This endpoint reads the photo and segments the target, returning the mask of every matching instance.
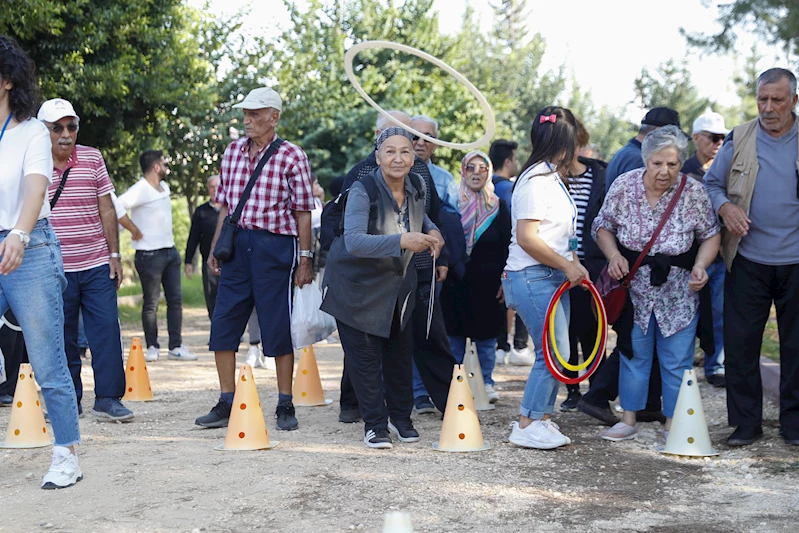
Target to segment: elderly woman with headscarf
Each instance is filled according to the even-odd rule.
[[[645,408],[654,350],[657,350],[663,389],[663,412],[667,418],[663,439],[668,435],[684,371],[692,367],[698,315],[698,292],[709,281],[706,269],[716,257],[720,243],[719,227],[707,193],[701,183],[681,173],[680,169],[687,156],[687,139],[676,126],[665,126],[648,134],[642,144],[642,156],[646,167],[628,172],[615,180],[592,227],[593,235],[609,262],[608,274],[617,281],[628,275],[631,267],[652,237],[674,196],[680,195],[648,254],[630,282],[628,304],[624,314],[616,324],[620,351],[619,396],[624,412],[622,421],[602,433],[602,438],[613,441],[634,438],[637,433],[636,412]],[[624,327],[625,318],[630,326]]]
[[[459,363],[463,363],[467,336],[475,344],[489,399],[492,403],[500,399],[494,388],[492,373],[495,362],[496,338],[501,329],[505,311],[500,292],[500,279],[506,262],[511,233],[510,213],[506,204],[494,192],[494,186],[490,178],[493,174],[491,161],[485,153],[473,150],[462,159],[458,202],[464,234],[468,259],[466,263],[465,274],[461,280],[447,279],[441,293],[442,309],[453,355]]]
[[[444,242],[438,229],[425,214],[425,187],[419,176],[410,172],[414,159],[412,136],[400,127],[389,127],[380,134],[376,143],[376,158],[379,168],[352,185],[344,201],[343,234],[335,239],[329,251],[323,285],[323,300],[321,309],[335,317],[345,356],[345,364],[354,388],[365,427],[364,444],[371,448],[392,448],[391,431],[403,442],[414,442],[420,439],[410,417],[413,406],[412,381],[412,333],[408,325],[414,305],[417,280],[415,268],[408,268],[413,254],[428,250],[436,257]]]

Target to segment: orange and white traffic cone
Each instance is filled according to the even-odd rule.
[[[140,337],[133,337],[131,346],[125,370],[126,384],[126,389],[122,400],[129,401],[151,401],[154,399],[150,383],[149,376],[142,348]]]
[[[276,446],[278,442],[270,441],[251,367],[245,364],[241,368],[236,388],[224,444],[214,448],[218,450],[255,450],[268,449]]]
[[[21,364],[5,441],[0,444],[0,448],[34,448],[48,446],[52,444],[46,427],[45,420],[41,405],[36,389],[32,368],[30,364]]]
[[[490,444],[483,439],[479,419],[475,408],[471,390],[468,383],[465,365],[455,365],[439,440],[433,443],[434,450],[449,452],[463,452],[482,451],[490,449]]]
[[[314,346],[310,345],[301,349],[300,357],[296,375],[293,386],[293,404],[296,406],[323,406],[332,404],[332,399],[326,399],[323,390],[313,347]]]

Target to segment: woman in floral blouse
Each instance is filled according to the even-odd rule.
[[[620,403],[624,410],[622,421],[602,433],[602,438],[613,441],[633,438],[636,434],[636,412],[645,408],[654,349],[658,352],[663,385],[663,411],[667,418],[664,439],[668,433],[684,371],[692,366],[694,341],[698,318],[698,292],[708,281],[706,270],[718,253],[720,242],[719,227],[704,187],[692,178],[688,178],[679,200],[644,262],[631,281],[627,312],[631,328],[619,332],[622,357],[619,378]],[[651,132],[642,143],[642,156],[646,167],[628,172],[615,180],[592,227],[593,234],[609,262],[608,273],[617,280],[625,276],[652,236],[677,189],[682,175],[680,169],[687,155],[687,139],[676,126],[666,126]]]

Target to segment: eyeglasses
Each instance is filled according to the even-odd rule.
[[[56,123],[48,127],[53,133],[60,134],[63,132],[64,128],[63,124]],[[71,123],[66,126],[67,131],[71,133],[75,133],[78,129],[78,125],[74,123]]]
[[[416,135],[412,135],[412,138],[413,142],[416,142],[420,140],[420,138],[423,142],[430,143],[432,142],[425,139],[422,139],[420,136]],[[427,135],[430,137],[434,139],[437,139],[437,137],[433,135]]]
[[[705,136],[715,144],[716,143],[721,142],[725,139],[725,135],[721,134],[717,134],[705,133]]]
[[[472,173],[487,174],[488,172],[488,167],[484,165],[477,166],[473,165],[466,165],[465,169],[467,173]]]

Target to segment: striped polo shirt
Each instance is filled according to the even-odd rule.
[[[109,177],[102,155],[97,149],[76,144],[64,170],[54,168],[52,182],[48,191],[48,200],[52,199],[61,182],[64,171],[69,167],[70,171],[64,189],[51,213],[49,219],[61,244],[65,272],[78,272],[104,265],[109,263],[109,250],[99,213],[98,198],[113,192],[114,187]]]

